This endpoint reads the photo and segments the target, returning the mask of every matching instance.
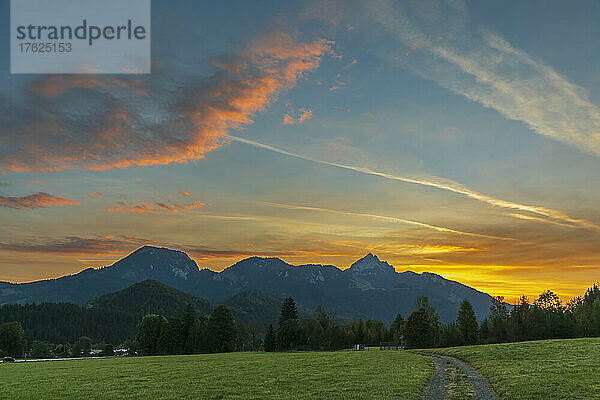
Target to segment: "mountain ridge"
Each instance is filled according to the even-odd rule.
[[[19,284],[0,282],[0,304],[43,302],[64,302],[84,304],[92,298],[119,291],[139,282],[152,279],[186,293],[214,302],[221,302],[247,290],[256,290],[277,298],[294,297],[300,306],[313,310],[318,306],[347,317],[366,319],[373,318],[391,322],[398,312],[405,316],[413,309],[415,298],[427,295],[443,321],[455,320],[458,307],[463,298],[469,298],[480,320],[487,315],[492,300],[489,295],[460,283],[446,279],[436,274],[425,272],[420,274],[410,271],[396,272],[393,266],[370,253],[353,263],[349,268],[344,270],[332,265],[311,264],[293,265],[278,258],[253,256],[239,261],[219,272],[199,268],[195,261],[182,251],[152,246],[143,246],[109,266],[98,269],[86,269],[76,274],[53,279]]]

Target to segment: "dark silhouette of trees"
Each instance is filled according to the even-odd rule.
[[[263,345],[266,352],[271,352],[275,351],[277,346],[276,337],[275,331],[272,325],[270,324],[265,336]]]
[[[71,353],[71,349],[69,344],[60,344],[56,345],[53,351],[53,353],[54,357],[65,358],[69,357]]]
[[[164,353],[170,353],[170,351],[163,351],[173,349],[172,343],[174,342],[176,334],[169,329],[168,322],[164,317],[154,314],[150,314],[143,318],[138,327],[138,332],[136,338],[136,347],[141,355],[154,355]]]
[[[296,303],[292,297],[288,297],[283,300],[280,314],[279,323],[280,327],[285,321],[292,319],[293,320],[299,320],[299,318]]]
[[[102,349],[102,351],[101,355],[104,356],[113,356],[114,354],[114,346],[111,344],[105,344]]]
[[[230,310],[224,305],[220,305],[215,308],[209,318],[203,315],[198,315],[191,305],[186,309],[182,319],[173,318],[167,319],[158,315],[147,315],[139,324],[134,346],[138,353],[144,355],[167,354],[187,354],[213,352],[227,352],[236,350],[238,341],[238,327],[231,314]]]
[[[408,348],[415,348],[434,347],[438,345],[440,341],[440,328],[439,317],[429,302],[427,297],[418,297],[415,303],[415,310],[408,316],[404,325],[404,332],[405,346]]]
[[[411,313],[407,318],[404,329],[405,344],[407,348],[419,348],[434,347],[437,343],[435,339],[436,338],[436,334],[433,322],[430,316],[424,308],[418,308]]]
[[[255,350],[263,347],[265,351],[314,350],[337,350],[360,344],[367,346],[377,346],[382,342],[400,342],[410,348],[463,345],[543,339],[600,336],[600,288],[596,283],[583,294],[572,299],[565,305],[553,291],[544,291],[532,303],[523,295],[515,306],[505,304],[502,297],[494,298],[488,315],[479,326],[471,303],[465,299],[461,302],[455,323],[440,324],[438,315],[426,297],[418,298],[412,313],[405,319],[399,313],[389,327],[379,320],[355,320],[343,319],[318,307],[311,318],[300,319],[295,301],[288,296],[281,304],[278,330],[266,325],[259,319],[246,324],[234,320],[229,308],[222,305],[215,307],[210,316],[199,314],[192,303],[184,307],[179,302],[180,318],[166,318],[160,315],[147,315],[137,322],[133,318],[137,314],[115,309],[89,309],[69,304],[11,305],[0,306],[0,355],[27,356],[42,358],[76,356],[89,356],[92,348],[101,350],[102,355],[112,355],[114,345],[142,355],[165,354],[184,354]]]
[[[185,309],[184,314],[182,321],[181,328],[181,333],[183,341],[183,352],[188,353],[192,353],[196,345],[196,336],[195,332],[196,324],[196,318],[197,320],[196,312],[192,305],[188,304]]]
[[[283,300],[279,320],[279,327],[277,331],[277,348],[284,351],[289,350],[296,349],[304,343],[304,333],[300,327],[298,313],[295,301],[290,297]]]
[[[74,343],[79,337],[84,336],[92,337],[95,341],[117,344],[128,338],[133,338],[136,333],[136,329],[141,317],[126,310],[119,310],[81,307],[77,305],[64,303],[44,303],[40,304],[13,304],[0,306],[0,323],[16,321],[22,325],[28,342],[39,341],[46,341],[52,343]]]
[[[401,314],[397,314],[397,315],[394,321],[390,326],[389,331],[392,341],[398,344],[401,344],[401,339],[403,335],[404,331],[404,326],[405,322],[404,319]]]
[[[25,334],[22,326],[19,322],[14,321],[10,322],[7,322],[0,324],[0,356],[23,357],[25,346]]]
[[[85,336],[81,336],[73,345],[71,351],[71,357],[84,357],[89,356],[92,346],[92,339]]]
[[[458,329],[460,340],[462,344],[469,345],[477,343],[478,339],[478,325],[475,313],[469,300],[465,299],[461,303],[459,307],[456,324],[456,328]]]
[[[208,328],[210,340],[210,352],[229,352],[235,350],[236,336],[236,325],[229,309],[223,305],[218,305],[213,311],[209,319]]]
[[[53,351],[54,345],[48,342],[44,341],[34,341],[31,346],[30,357],[37,358],[46,359],[54,357]]]
[[[490,314],[487,320],[487,325],[488,337],[490,342],[506,342],[508,338],[507,325],[509,314],[508,310],[504,301],[504,297],[499,296],[492,299],[492,305],[490,309]]]

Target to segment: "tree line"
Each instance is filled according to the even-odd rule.
[[[99,350],[96,356],[113,356],[115,347],[111,344],[94,342],[90,337],[83,336],[74,341],[72,344],[66,343],[55,344],[47,341],[39,340],[34,340],[30,342],[26,339],[25,332],[20,322],[16,321],[11,321],[0,324],[0,357],[11,357],[20,358],[26,356],[32,358],[44,359],[55,358],[80,357],[89,357],[93,348]]]
[[[515,306],[507,306],[502,297],[496,297],[492,299],[489,315],[478,324],[471,305],[467,300],[463,300],[459,309],[456,322],[440,324],[438,316],[425,298],[418,299],[415,309],[404,322],[401,330],[404,344],[409,348],[436,347],[444,347],[464,345],[512,342],[519,341],[600,336],[600,287],[596,283],[583,294],[574,298],[563,304],[557,295],[549,290],[543,292],[532,303],[523,295]]]
[[[75,343],[81,336],[90,337],[99,342],[111,343],[115,345],[129,338],[133,338],[136,333],[136,327],[140,320],[140,316],[132,312],[102,308],[89,308],[67,303],[43,303],[39,304],[13,304],[0,306],[0,323],[15,321],[19,322],[25,330],[26,338],[29,342],[38,341],[44,341],[52,343]]]
[[[416,300],[414,310],[404,319],[400,313],[388,327],[380,320],[344,320],[318,306],[315,318],[300,319],[295,301],[290,297],[283,300],[277,327],[271,325],[267,327],[258,322],[246,324],[235,321],[229,309],[223,305],[217,306],[209,316],[198,313],[191,304],[186,307],[182,318],[168,318],[155,314],[146,315],[137,326],[137,330],[126,340],[118,343],[132,354],[146,355],[207,353],[254,350],[275,351],[310,350],[337,350],[351,347],[355,344],[377,346],[383,342],[390,342],[409,348],[437,347],[558,338],[592,337],[600,336],[600,287],[595,284],[583,294],[563,304],[555,293],[546,290],[532,303],[523,295],[515,306],[507,306],[501,297],[494,298],[488,316],[478,323],[471,304],[466,298],[461,302],[455,322],[441,324],[438,315],[425,296]],[[30,356],[44,358],[88,355],[91,348],[102,349],[102,355],[111,355],[113,346],[110,341],[84,336],[75,337],[57,333],[69,328],[52,325],[56,331],[47,332],[40,328],[46,325],[32,317],[35,313],[23,313],[24,309],[50,311],[44,318],[50,318],[57,309],[50,304],[41,305],[3,306],[0,313],[4,320],[13,316],[24,318],[36,333],[43,337],[59,338],[56,343],[49,340],[28,340],[19,318],[0,324],[0,356],[10,355],[19,357],[26,353]],[[115,325],[108,314],[97,320],[91,320],[95,324],[106,321],[108,331]],[[75,314],[75,321],[89,321],[81,314]]]
[[[221,325],[220,337],[228,338],[226,346],[210,338],[217,332],[211,326],[212,314],[209,318],[197,316],[196,328],[190,330],[184,327],[192,325],[156,316],[147,316],[155,320],[160,319],[163,327],[174,323],[177,328],[171,328],[170,332],[179,332],[172,335],[167,334],[165,330],[155,330],[154,343],[160,343],[159,337],[179,337],[174,341],[179,344],[153,353],[160,354],[183,352],[212,352],[244,350],[282,351],[299,350],[337,350],[352,347],[355,343],[367,346],[378,346],[383,342],[389,342],[411,348],[441,347],[555,338],[567,338],[600,336],[600,288],[596,284],[582,296],[575,297],[563,305],[557,295],[550,291],[543,292],[532,304],[523,296],[517,305],[507,306],[502,297],[493,298],[488,316],[479,324],[470,301],[465,298],[460,304],[455,322],[441,324],[439,316],[426,297],[419,297],[415,303],[414,310],[404,319],[400,313],[388,327],[380,320],[343,320],[319,307],[316,310],[316,318],[299,319],[296,302],[290,297],[283,300],[277,329],[271,325],[265,330],[263,341],[257,341],[255,336],[252,346],[244,348],[249,333],[244,331],[244,325],[235,323],[229,313],[228,322]],[[194,347],[190,347],[189,343],[195,343]]]

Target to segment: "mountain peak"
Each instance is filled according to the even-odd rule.
[[[144,246],[139,248],[124,258],[115,263],[112,267],[121,272],[123,277],[137,280],[154,279],[162,281],[165,279],[177,279],[188,280],[198,274],[199,270],[195,262],[184,252],[161,247],[149,246]]]
[[[381,261],[377,256],[372,254],[373,253],[368,253],[367,255],[353,263],[349,269],[350,271],[360,273],[367,273],[372,274],[381,271],[381,272],[390,271],[395,271],[393,267],[385,261]]]
[[[148,245],[144,245],[133,252],[130,254],[136,254],[150,252],[158,251],[159,252],[179,252],[179,251],[166,248],[162,247],[152,246]]]

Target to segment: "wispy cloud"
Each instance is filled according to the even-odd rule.
[[[299,210],[323,212],[341,215],[359,217],[382,220],[390,222],[412,225],[442,232],[449,233],[486,238],[505,240],[516,240],[514,239],[474,233],[461,231],[433,225],[411,220],[404,219],[395,217],[385,216],[367,213],[349,212],[326,208],[285,204],[269,202],[257,202],[260,204],[273,207],[294,210]]]
[[[192,201],[191,204],[157,202],[143,202],[136,204],[130,205],[124,202],[119,202],[114,206],[108,208],[108,212],[113,213],[145,213],[156,214],[162,211],[173,212],[171,213],[188,212],[205,206],[206,204],[201,201]]]
[[[394,2],[387,0],[365,1],[370,15],[390,32],[402,48],[394,56],[396,62],[423,77],[485,106],[496,110],[508,119],[522,121],[534,132],[568,144],[588,153],[600,156],[600,108],[591,102],[586,91],[573,83],[545,63],[514,47],[499,35],[470,22],[464,1],[434,2],[409,1],[405,2]]]
[[[120,79],[102,76],[45,76],[33,82],[25,92],[23,104],[14,104],[7,98],[0,98],[12,112],[0,114],[0,123],[11,135],[11,142],[0,150],[0,171],[6,173],[28,171],[52,171],[76,168],[100,170],[133,166],[163,165],[200,159],[206,153],[219,148],[228,129],[240,129],[253,122],[252,117],[275,101],[280,93],[293,87],[302,76],[318,67],[323,56],[331,51],[332,43],[324,40],[303,43],[282,32],[272,32],[261,38],[250,41],[244,49],[214,61],[217,72],[209,77],[201,78],[165,67],[153,69],[152,79],[136,76]]]
[[[167,243],[125,235],[119,236],[109,235],[90,237],[70,236],[58,239],[46,240],[40,239],[27,241],[20,243],[0,243],[0,249],[2,250],[22,253],[63,254],[82,255],[91,256],[101,254],[118,254],[127,251],[131,251],[137,247],[149,244],[154,245],[167,245]]]
[[[457,182],[447,179],[434,176],[422,176],[418,177],[410,176],[404,176],[376,171],[363,167],[348,165],[316,159],[250,140],[229,135],[228,138],[263,149],[305,160],[349,170],[392,180],[432,187],[453,192],[493,206],[533,213],[548,218],[543,220],[550,223],[558,221],[573,227],[580,227],[600,231],[600,226],[586,220],[573,218],[563,212],[545,207],[539,206],[522,204],[496,198],[480,193],[465,186]]]
[[[40,192],[33,194],[19,197],[7,196],[0,196],[0,207],[4,207],[16,209],[27,209],[42,208],[63,206],[72,205],[79,205],[79,202],[60,197],[54,196],[44,192]]]

